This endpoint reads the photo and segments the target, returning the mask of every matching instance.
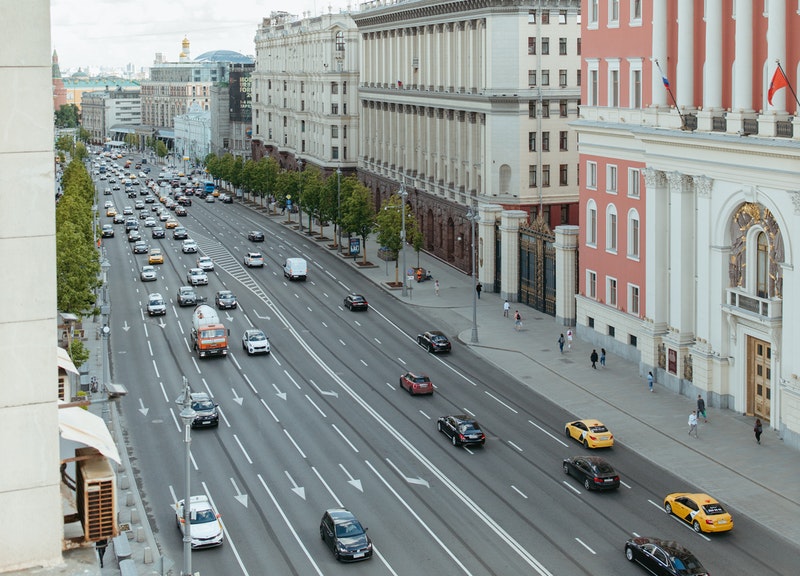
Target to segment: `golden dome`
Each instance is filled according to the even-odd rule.
[[[184,49],[188,48],[190,44],[188,38],[184,37],[184,38],[182,41],[182,45]]]

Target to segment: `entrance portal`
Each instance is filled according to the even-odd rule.
[[[771,345],[767,342],[748,336],[747,347],[747,413],[768,421],[770,420],[771,393]]]

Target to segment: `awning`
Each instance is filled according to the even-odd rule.
[[[106,457],[116,462],[121,463],[120,455],[103,419],[80,407],[71,407],[58,409],[60,433],[63,438],[84,444],[95,448]]]
[[[74,365],[68,353],[65,349],[58,347],[57,350],[57,361],[58,367],[74,374],[79,375],[79,371]]]

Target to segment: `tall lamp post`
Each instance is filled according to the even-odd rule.
[[[184,389],[182,396],[179,396],[175,402],[183,406],[180,416],[184,426],[185,460],[185,481],[184,504],[184,525],[183,548],[184,560],[182,576],[192,576],[191,550],[191,485],[190,481],[191,459],[191,454],[190,450],[191,442],[191,425],[195,419],[196,413],[191,406],[191,396],[188,380],[183,377]]]
[[[303,167],[304,163],[302,159],[298,159],[297,163],[300,176],[300,180],[298,193],[297,204],[299,216],[299,229],[301,233],[303,229],[302,216],[301,202],[302,190],[302,184],[303,186],[302,175]]]
[[[107,258],[103,257],[100,263],[100,267],[102,272],[102,298],[100,310],[101,314],[101,327],[102,349],[101,355],[102,361],[102,390],[107,392],[107,385],[111,379],[108,374],[109,368],[109,363],[107,359],[108,353],[108,338],[110,331],[108,324],[109,307],[107,291],[108,279],[108,275],[111,265]],[[104,413],[108,407],[108,402],[104,406]],[[108,420],[108,416],[104,419]]]
[[[473,291],[473,325],[471,335],[471,343],[478,343],[477,310],[477,257],[475,231],[475,225],[480,219],[479,215],[470,208],[465,217],[470,221],[471,227],[472,270]]]
[[[406,208],[405,201],[408,195],[403,182],[399,191],[399,195],[401,199],[401,217],[402,227],[401,234],[402,248],[401,246],[402,254],[402,265],[403,267],[402,272],[403,276],[402,289],[401,293],[403,297],[407,297],[407,288],[406,251],[406,227],[405,218]]]
[[[337,229],[337,247],[341,253],[341,205],[341,178],[342,172],[340,167],[337,167],[336,173],[337,175],[337,219],[336,223]]]

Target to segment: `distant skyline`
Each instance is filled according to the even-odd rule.
[[[190,41],[190,57],[194,58],[205,52],[222,49],[231,50],[247,55],[255,55],[254,37],[263,18],[274,12],[283,11],[299,16],[308,11],[313,15],[344,10],[350,5],[356,11],[360,3],[343,0],[231,0],[227,2],[216,0],[135,0],[131,2],[116,0],[51,0],[51,49],[57,52],[62,70],[111,68],[123,70],[131,63],[135,72],[153,65],[156,53],[162,53],[166,62],[178,61],[184,36]]]

